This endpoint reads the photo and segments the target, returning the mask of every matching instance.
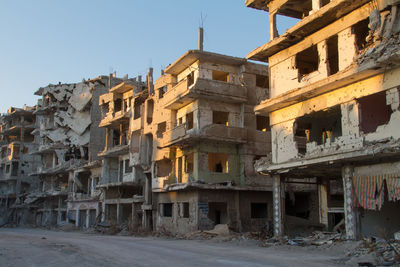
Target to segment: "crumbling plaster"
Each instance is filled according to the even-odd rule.
[[[321,155],[320,152],[327,148],[329,153],[338,153],[350,149],[359,149],[364,145],[364,140],[370,142],[378,141],[387,138],[396,139],[400,138],[397,128],[399,116],[398,103],[397,77],[400,75],[400,69],[398,68],[376,76],[361,81],[356,83],[322,95],[270,113],[270,119],[272,127],[272,133],[273,163],[279,163],[284,162],[298,157],[296,146],[293,134],[293,127],[295,119],[314,112],[327,109],[337,105],[341,105],[342,121],[342,136],[338,138],[334,143],[329,143],[328,145],[318,146],[314,144],[308,144],[308,151],[310,154]],[[392,106],[393,114],[392,112],[391,119],[387,125],[379,126],[376,132],[361,136],[359,129],[359,110],[358,105],[355,99],[382,91],[387,91],[387,104]]]

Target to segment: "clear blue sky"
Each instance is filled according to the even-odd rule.
[[[60,82],[78,82],[85,78],[92,78],[116,71],[119,78],[128,73],[130,77],[146,74],[148,67],[154,67],[155,79],[159,77],[160,69],[171,63],[188,50],[197,48],[197,31],[202,13],[205,31],[204,50],[242,57],[268,40],[268,20],[267,13],[245,7],[244,0],[156,0],[150,1],[140,0],[24,0],[0,0],[0,86],[1,90],[0,113],[6,112],[9,106],[35,105],[37,100],[33,93],[40,87]]]

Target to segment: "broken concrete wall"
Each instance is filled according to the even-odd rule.
[[[298,153],[294,136],[294,127],[295,119],[314,112],[331,108],[337,105],[341,105],[341,124],[342,134],[332,143],[323,145],[311,144],[307,144],[307,154],[311,155],[324,153],[328,154],[337,153],[341,151],[361,149],[365,142],[375,142],[389,138],[395,140],[399,139],[397,132],[393,127],[398,124],[398,94],[396,76],[400,73],[400,69],[394,69],[383,74],[372,77],[351,85],[346,86],[339,89],[271,113],[272,134],[273,162],[278,163],[301,157]],[[359,104],[354,99],[358,99],[379,92],[386,92],[386,104],[391,106],[392,113],[388,123],[377,128],[376,132],[361,135],[359,128],[360,124]]]
[[[182,234],[198,230],[198,223],[197,225],[198,217],[197,205],[198,199],[198,193],[194,191],[192,192],[179,192],[157,193],[154,200],[153,207],[157,210],[155,218],[156,224],[155,231],[164,231],[171,232],[177,234]],[[187,203],[188,207],[185,207],[190,214],[184,214],[184,208],[182,203]],[[166,209],[172,209],[172,214],[168,213]],[[169,205],[168,207],[164,206],[165,204]]]

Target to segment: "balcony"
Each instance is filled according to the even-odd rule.
[[[163,147],[167,147],[176,144],[181,144],[194,142],[198,141],[202,139],[219,141],[235,143],[247,143],[247,130],[246,128],[227,126],[219,124],[215,124],[207,125],[200,129],[187,129],[186,123],[176,127],[171,130],[164,133],[161,143]]]
[[[108,148],[104,151],[99,153],[98,156],[103,157],[116,157],[122,155],[128,154],[129,152],[129,145],[125,144],[123,145],[118,145]]]
[[[100,127],[106,127],[115,124],[117,124],[125,122],[129,122],[130,116],[130,112],[121,110],[122,111],[120,111],[113,113],[107,113],[105,117],[100,121],[99,126]]]
[[[164,108],[171,109],[178,109],[190,103],[194,100],[198,98],[206,98],[224,102],[237,103],[242,103],[247,101],[247,92],[246,88],[241,86],[242,85],[233,84],[221,81],[211,80],[198,78],[192,85],[189,85],[189,80],[185,79],[181,81],[177,84],[170,90],[164,94],[163,100],[161,104]]]

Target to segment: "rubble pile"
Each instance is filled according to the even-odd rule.
[[[350,258],[358,257],[356,258],[364,259],[366,255],[372,255],[375,262],[369,264],[381,266],[400,266],[400,242],[397,240],[389,240],[379,239],[372,237],[363,239],[360,245],[352,251],[346,255]],[[360,264],[366,266],[364,261],[358,264]]]

